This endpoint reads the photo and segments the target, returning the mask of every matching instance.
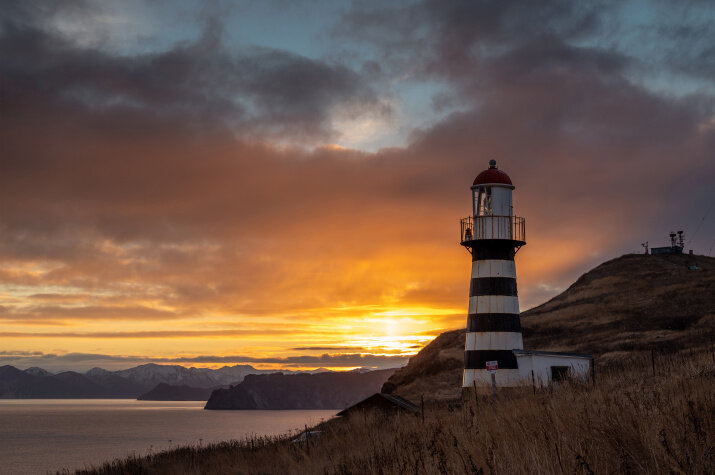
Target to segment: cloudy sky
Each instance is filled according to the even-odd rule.
[[[582,273],[603,261],[641,249],[640,242],[666,246],[668,231],[684,229],[688,248],[699,254],[713,253],[715,229],[715,5],[710,1],[368,1],[364,2],[314,1],[52,1],[5,0],[0,11],[0,363],[49,368],[127,367],[146,362],[207,366],[246,363],[262,368],[395,367],[441,331],[465,325],[471,257],[458,243],[459,219],[471,213],[469,186],[491,157],[512,177],[516,213],[526,218],[528,244],[516,256],[522,309],[538,305],[566,288]]]

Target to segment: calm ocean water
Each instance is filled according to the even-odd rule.
[[[334,416],[337,410],[286,411],[203,411],[204,402],[166,402],[123,400],[0,400],[0,475],[43,474],[64,468],[71,469],[81,468],[132,454],[143,455],[179,445],[200,444],[240,438],[250,434],[275,435],[301,429]]]

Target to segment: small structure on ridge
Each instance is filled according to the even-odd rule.
[[[650,255],[667,254],[682,254],[684,247],[684,242],[683,231],[677,231],[677,239],[674,231],[669,234],[671,245],[668,247],[654,247],[650,249]],[[646,248],[646,255],[648,251]]]

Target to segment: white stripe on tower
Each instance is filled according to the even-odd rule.
[[[515,261],[501,260],[479,260],[477,261],[473,261],[472,266],[472,278],[493,277],[505,277],[516,278]]]
[[[504,350],[523,349],[522,335],[518,332],[468,332],[466,336],[465,351],[474,351],[486,348],[496,350]]]
[[[498,313],[519,314],[519,304],[517,296],[491,295],[479,295],[470,297],[468,309],[469,314],[484,313]]]

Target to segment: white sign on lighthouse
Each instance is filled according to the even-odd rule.
[[[495,374],[497,372],[498,368],[498,361],[488,361],[486,364],[486,368],[491,374]]]

